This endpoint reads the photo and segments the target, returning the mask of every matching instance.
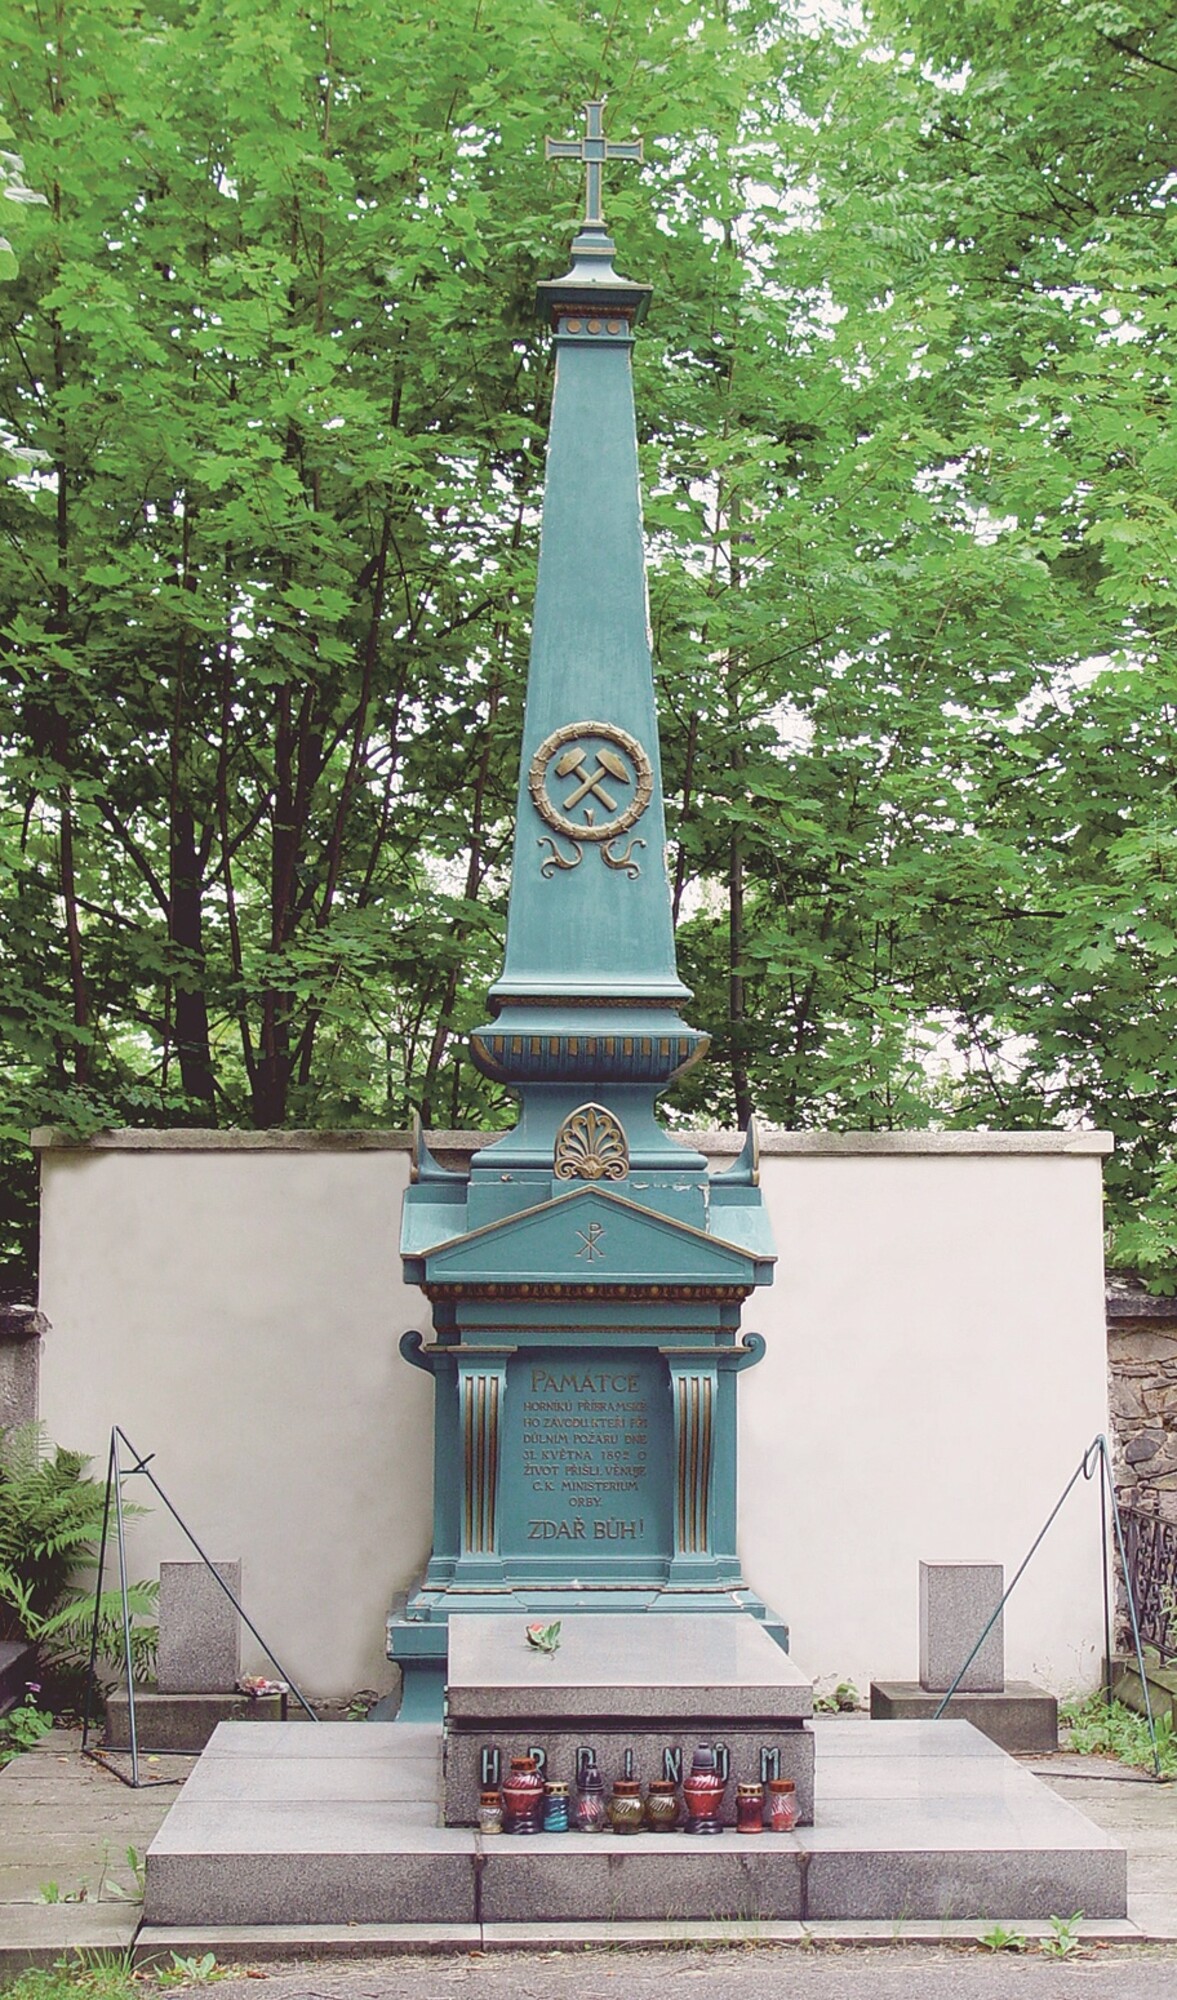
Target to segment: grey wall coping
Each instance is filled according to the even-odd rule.
[[[1126,1292],[1110,1286],[1105,1297],[1108,1321],[1127,1322],[1177,1322],[1177,1297],[1151,1294],[1140,1291]]]
[[[20,1345],[43,1337],[49,1331],[48,1322],[43,1313],[33,1306],[20,1303],[0,1303],[0,1345]]]
[[[805,1156],[966,1157],[1025,1155],[1038,1156],[1108,1156],[1114,1149],[1112,1134],[1085,1128],[1021,1131],[773,1131],[760,1128],[761,1153],[773,1157]],[[320,1152],[409,1151],[413,1142],[411,1132],[392,1130],[212,1130],[199,1128],[111,1129],[80,1139],[59,1128],[35,1127],[29,1138],[34,1151],[243,1152]],[[678,1128],[676,1135],[708,1156],[735,1156],[744,1142],[739,1132]],[[468,1155],[495,1135],[464,1131],[432,1131],[426,1135],[431,1149],[441,1154]]]

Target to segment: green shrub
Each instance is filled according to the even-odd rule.
[[[39,1686],[30,1686],[24,1700],[0,1718],[0,1769],[23,1751],[31,1748],[52,1726],[52,1717],[40,1709],[34,1699],[41,1691]]]
[[[81,1454],[47,1444],[40,1426],[29,1425],[0,1431],[0,1638],[28,1637],[38,1645],[42,1688],[48,1707],[76,1706],[82,1695],[95,1611],[94,1577],[103,1525],[105,1484],[88,1473],[89,1460]],[[130,1589],[132,1656],[137,1675],[149,1670],[154,1656],[156,1583],[136,1582]],[[105,1662],[122,1661],[122,1613],[119,1589],[104,1588],[99,1605],[99,1657]],[[124,1514],[143,1510],[124,1506]]]
[[[1060,1710],[1060,1720],[1070,1729],[1070,1747],[1081,1754],[1105,1754],[1132,1766],[1152,1767],[1152,1745],[1146,1717],[1115,1700],[1108,1705],[1102,1692],[1098,1691],[1082,1701],[1064,1704]],[[1159,1762],[1163,1775],[1177,1775],[1177,1749],[1170,1714],[1154,1712]]]

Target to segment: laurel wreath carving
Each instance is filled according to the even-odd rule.
[[[550,734],[538,747],[529,767],[528,784],[533,803],[546,824],[572,842],[610,842],[635,824],[651,802],[654,786],[652,762],[637,739],[616,725],[592,720],[564,726]],[[552,759],[567,745],[595,737],[624,751],[633,766],[634,797],[615,817],[597,824],[591,817],[582,822],[573,820],[552,801],[547,789],[547,778]]]

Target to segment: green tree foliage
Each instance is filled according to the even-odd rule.
[[[753,0],[494,0],[389,8],[369,0],[205,0],[133,10],[122,0],[12,0],[7,96],[17,274],[0,267],[0,433],[12,474],[0,493],[0,910],[0,997],[14,1210],[30,1122],[367,1123],[502,1121],[510,1111],[460,1053],[499,954],[550,374],[530,300],[576,213],[575,174],[543,165],[542,135],[576,130],[584,96],[607,94],[610,130],[646,135],[647,167],[608,192],[623,264],[657,293],[636,357],[676,914],[697,1019],[718,1030],[715,1060],[683,1085],[683,1113],[799,1125],[1043,1125],[1089,1117],[1118,1135],[1109,1186],[1124,1250],[1164,1271],[1175,1259],[1167,1186],[1177,1105],[1173,784],[1172,111],[1177,32],[1137,7],[882,1],[865,24]]]

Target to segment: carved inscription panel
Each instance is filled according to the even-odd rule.
[[[657,1568],[671,1555],[672,1412],[667,1370],[661,1356],[642,1349],[619,1354],[587,1349],[556,1351],[520,1350],[508,1365],[502,1472],[505,1542],[514,1558],[543,1558],[542,1570],[581,1579],[599,1566],[614,1568],[614,1559],[652,1558]],[[632,1560],[623,1565],[632,1574]]]

